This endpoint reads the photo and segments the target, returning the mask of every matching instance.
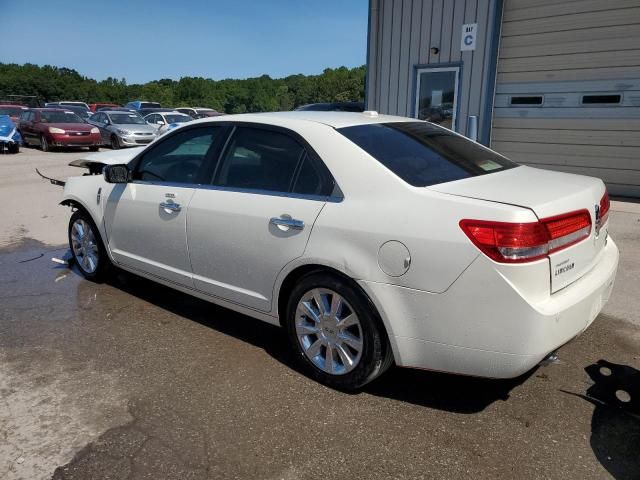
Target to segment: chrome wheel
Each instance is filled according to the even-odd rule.
[[[329,289],[315,288],[305,293],[299,301],[296,309],[295,322],[296,335],[305,355],[316,367],[329,374],[336,375],[346,374],[355,368],[360,361],[363,349],[363,336],[362,327],[355,311],[341,295]]]
[[[99,252],[98,247],[94,233],[90,225],[84,220],[80,218],[73,223],[71,230],[71,244],[73,252],[78,264],[83,271],[90,274],[94,273],[98,267],[99,257]]]

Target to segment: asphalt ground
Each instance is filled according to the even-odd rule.
[[[313,382],[295,368],[282,330],[122,272],[105,284],[88,283],[74,270],[50,260],[65,255],[68,209],[58,206],[62,190],[40,180],[33,168],[55,177],[83,172],[64,165],[85,152],[57,152],[46,154],[28,149],[15,156],[0,155],[0,189],[5,207],[0,218],[0,479],[172,479],[209,478],[268,479],[399,478],[640,479],[640,205],[615,202],[610,231],[621,250],[621,264],[611,300],[589,330],[560,350],[558,360],[511,381],[486,380],[395,368],[357,394],[340,393]]]

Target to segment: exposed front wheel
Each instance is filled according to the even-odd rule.
[[[74,260],[83,276],[88,279],[94,281],[99,281],[104,279],[110,265],[110,261],[100,237],[98,230],[93,221],[87,213],[81,210],[78,210],[71,216],[68,231],[69,243],[73,256]]]
[[[349,282],[337,276],[324,273],[317,273],[304,276],[292,291],[288,302],[286,314],[286,326],[290,342],[297,354],[296,356],[313,378],[331,387],[346,390],[356,389],[370,382],[384,372],[392,362],[392,356],[386,335],[375,310],[363,292]]]
[[[112,135],[110,141],[111,148],[114,150],[119,149],[120,149],[120,144],[118,138],[114,135]]]

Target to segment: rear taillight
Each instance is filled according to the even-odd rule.
[[[610,201],[607,190],[604,194],[600,201],[599,208],[600,221],[600,225],[604,225],[606,222],[610,208]]]
[[[474,220],[460,220],[460,227],[473,243],[484,253],[495,261],[503,263],[519,263],[535,261],[560,250],[568,247],[588,237],[591,230],[591,218],[587,209],[545,219],[536,222],[524,223],[511,223]]]

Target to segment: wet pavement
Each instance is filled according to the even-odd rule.
[[[0,479],[236,478],[240,479],[371,478],[522,478],[640,479],[640,327],[602,314],[585,334],[559,351],[559,360],[512,381],[492,381],[395,368],[356,395],[337,392],[313,382],[295,369],[281,330],[122,272],[103,285],[86,282],[74,270],[50,261],[67,251],[26,240],[0,254]]]

